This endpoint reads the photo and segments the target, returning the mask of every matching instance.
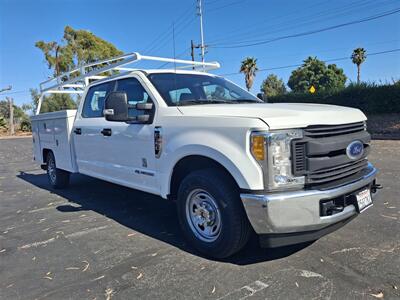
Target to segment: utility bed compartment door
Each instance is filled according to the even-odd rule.
[[[76,110],[67,110],[65,111],[61,111],[41,114],[32,117],[32,127],[34,138],[34,152],[35,160],[40,164],[44,164],[46,159],[43,155],[45,149],[51,150],[55,155],[57,168],[72,172],[76,172],[76,164],[75,164],[73,147],[71,137],[71,132],[76,113]]]

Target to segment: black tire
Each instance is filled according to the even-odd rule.
[[[239,196],[239,190],[235,182],[223,171],[215,168],[194,171],[185,177],[181,183],[178,192],[177,206],[179,221],[185,237],[198,251],[207,256],[219,259],[226,258],[241,250],[246,244],[250,236],[251,228]],[[219,228],[218,233],[214,233],[212,239],[206,241],[200,230],[205,226],[196,224],[191,218],[190,213],[196,214],[198,218],[203,218],[204,215],[199,216],[196,204],[191,205],[192,202],[199,203],[198,199],[208,199],[207,193],[217,205],[217,210],[211,209],[211,215],[206,210],[206,216],[219,214],[220,226],[212,227],[215,223],[212,221],[205,224],[213,230]],[[197,191],[205,191],[206,195],[192,193],[203,193]],[[198,207],[203,208],[203,204]],[[191,201],[194,197],[197,199]]]
[[[46,163],[47,167],[47,172],[48,180],[51,186],[56,189],[60,189],[65,188],[69,185],[70,173],[64,170],[58,169],[56,166],[56,161],[53,152],[49,151],[47,155]]]

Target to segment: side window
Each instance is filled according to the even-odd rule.
[[[90,88],[86,96],[82,112],[82,116],[86,118],[90,118],[101,117],[103,116],[104,101],[109,92],[111,92],[115,82],[107,82],[102,84],[97,85]]]
[[[128,100],[128,104],[133,105],[137,104],[138,103],[142,103],[151,102],[150,96],[148,94],[139,81],[135,78],[125,78],[127,79],[122,79],[117,81],[117,91],[122,91],[127,93]],[[129,109],[129,117],[133,117],[138,115],[140,111],[139,111],[135,109]]]

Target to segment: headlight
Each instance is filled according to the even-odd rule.
[[[296,129],[292,130],[284,130],[269,132],[253,132],[251,135],[251,152],[255,159],[259,162],[263,169],[264,173],[265,182],[267,189],[272,190],[287,188],[303,187],[305,183],[305,176],[297,177],[292,174],[291,145],[291,141],[294,139],[302,138],[303,135],[302,130]]]

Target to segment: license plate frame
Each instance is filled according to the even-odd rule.
[[[373,204],[370,188],[366,188],[364,189],[359,191],[355,194],[356,202],[356,208],[358,213],[362,213],[363,212],[367,209],[371,207]]]

